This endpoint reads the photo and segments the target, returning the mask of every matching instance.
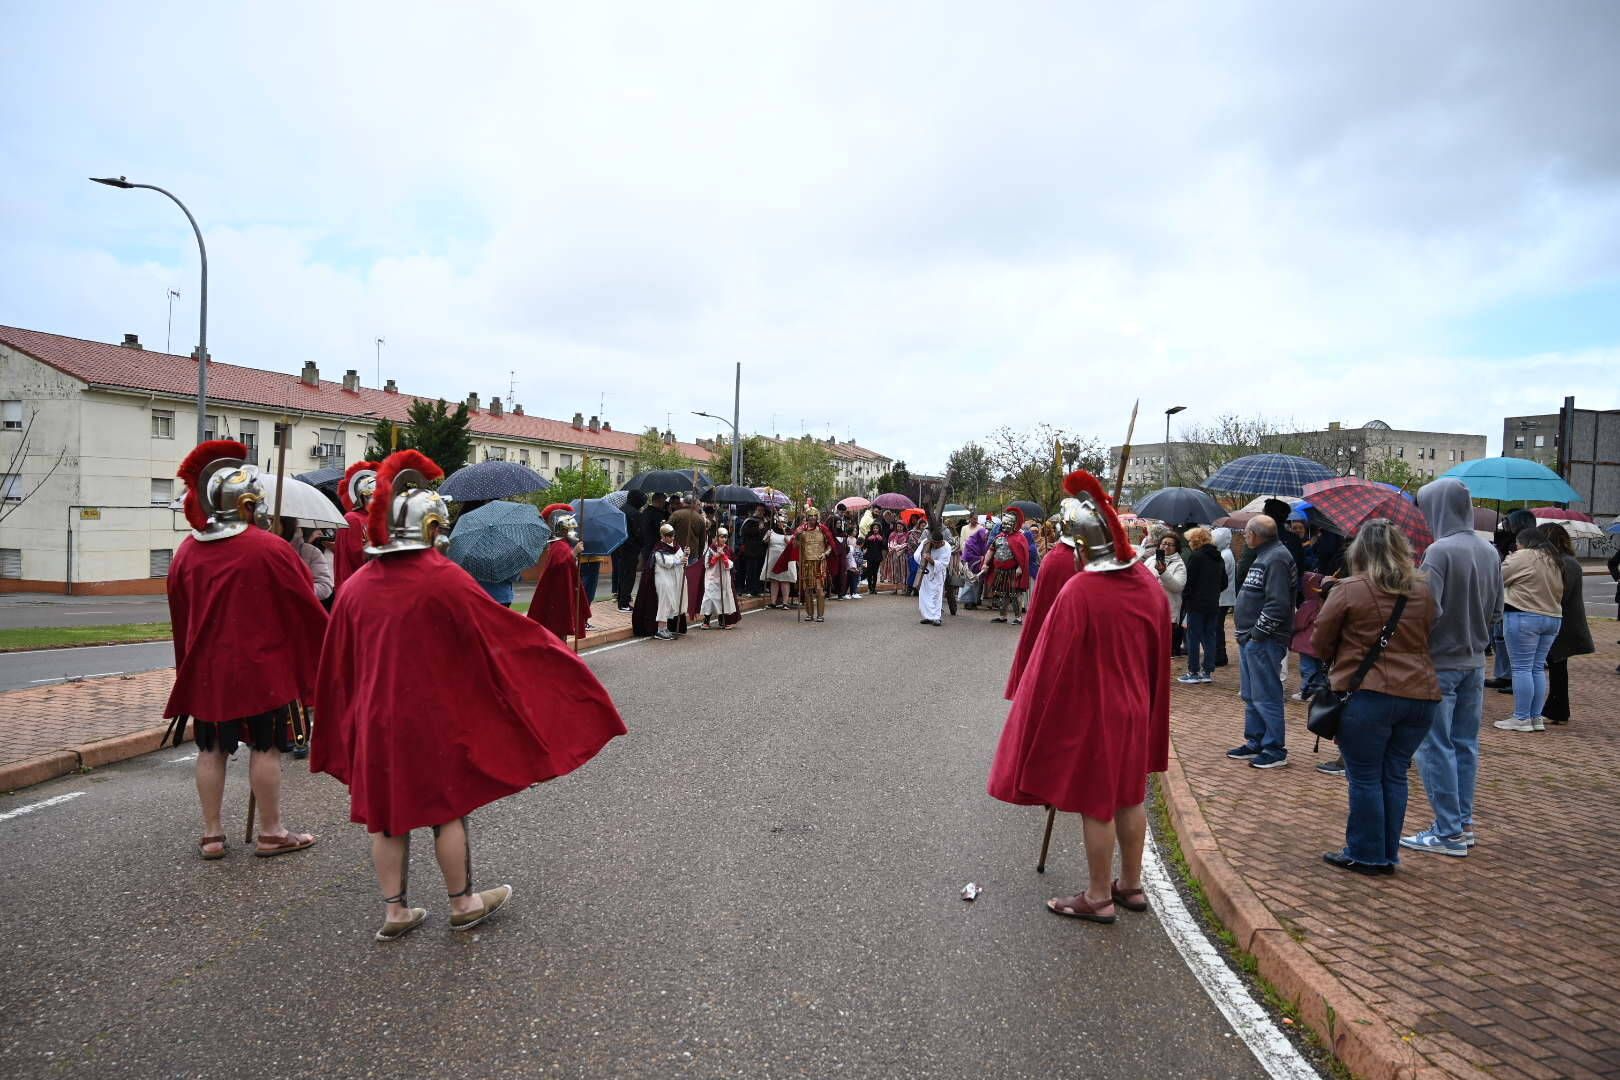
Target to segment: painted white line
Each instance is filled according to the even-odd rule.
[[[79,680],[126,674],[122,670],[117,672],[95,673],[89,673],[81,675],[67,675],[53,678],[30,680],[31,685]]]
[[[20,650],[0,653],[3,657],[51,654],[61,655],[69,653],[91,651],[101,649],[115,649],[139,647],[157,647],[168,643],[165,638],[154,641],[117,643],[113,644],[80,646],[54,649]]]
[[[0,822],[4,821],[56,805],[64,803],[83,795],[85,791],[76,791],[52,797],[33,804],[28,804],[0,814]]]
[[[197,751],[189,754],[174,758],[168,759],[169,763],[183,763],[195,760],[198,756]]]
[[[1300,1053],[1230,967],[1181,899],[1150,833],[1147,839],[1144,866],[1144,886],[1156,915],[1196,979],[1273,1080],[1320,1080],[1320,1074]]]

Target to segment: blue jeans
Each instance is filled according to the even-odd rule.
[[[600,575],[600,563],[581,563],[580,570],[580,577],[582,588],[588,600],[594,604]]]
[[[1483,667],[1470,669],[1439,669],[1437,675],[1442,697],[1435,710],[1433,723],[1427,736],[1417,752],[1417,761],[1425,790],[1435,815],[1433,830],[1442,837],[1452,837],[1472,827],[1474,794],[1479,762],[1479,734],[1482,721],[1484,671]]]
[[[1218,635],[1222,627],[1222,614],[1217,610],[1209,613],[1189,612],[1185,614],[1186,625],[1185,629],[1186,649],[1189,673],[1212,674],[1216,663],[1218,644]]]
[[[1304,653],[1299,653],[1299,669],[1301,682],[1300,691],[1302,695],[1307,695],[1313,690],[1313,683],[1324,670],[1324,665],[1318,658]]]
[[[1512,611],[1504,615],[1504,633],[1513,673],[1514,719],[1532,719],[1541,715],[1546,703],[1549,687],[1545,666],[1547,657],[1561,626],[1561,618],[1526,612]]]
[[[1392,865],[1399,862],[1399,846],[1409,793],[1407,774],[1414,753],[1430,729],[1437,703],[1362,690],[1355,693],[1345,708],[1337,741],[1345,764],[1349,803],[1344,854],[1358,862],[1376,865]]]
[[[1279,668],[1288,651],[1285,642],[1250,640],[1240,646],[1240,695],[1245,704],[1244,738],[1247,746],[1286,753],[1286,734],[1284,704],[1284,690]]]

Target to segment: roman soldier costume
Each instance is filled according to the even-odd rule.
[[[409,831],[431,826],[436,834],[441,867],[461,866],[466,843],[465,815],[489,803],[575,770],[626,730],[612,700],[585,663],[536,622],[491,602],[473,578],[442,554],[449,532],[449,508],[430,484],[443,475],[437,465],[415,450],[393,453],[378,470],[368,517],[369,561],[338,596],[322,653],[316,701],[322,722],[312,744],[311,769],[331,774],[350,788],[351,819],[374,834],[373,853],[389,913],[378,939],[390,940],[421,924],[426,910],[404,907]],[[452,929],[466,929],[492,914],[511,893],[507,885],[473,894],[469,858],[464,881],[447,872]]]
[[[1007,611],[1011,607],[1013,624],[1022,623],[1023,597],[1029,587],[1030,553],[1028,541],[1022,532],[1024,513],[1016,507],[1006,507],[999,521],[999,529],[990,542],[990,548],[984,561],[989,583],[985,591],[985,602],[997,608],[998,614],[992,621],[1008,622]]]
[[[1011,709],[991,769],[988,791],[996,799],[1022,805],[1046,805],[1103,821],[1144,801],[1148,774],[1168,768],[1170,629],[1166,596],[1151,572],[1139,564],[1111,501],[1094,477],[1082,470],[1068,476],[1061,523],[1082,554],[1084,566],[1065,583],[1048,610],[1027,665],[1018,680]]]
[[[377,463],[363,460],[348,467],[339,485],[339,498],[348,528],[339,531],[333,546],[332,559],[335,592],[365,561],[364,547],[367,543],[365,514],[375,485]]]
[[[804,521],[795,533],[775,568],[779,573],[785,570],[785,563],[791,561],[795,563],[801,603],[806,619],[818,623],[825,622],[827,560],[836,548],[836,539],[826,525],[822,523],[813,507],[808,507]]]
[[[553,533],[541,560],[539,575],[527,615],[566,641],[569,635],[584,637],[591,609],[581,584],[577,553],[579,541],[577,520],[569,503],[558,503],[547,506],[541,513]]]

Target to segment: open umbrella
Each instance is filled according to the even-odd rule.
[[[1562,522],[1575,521],[1593,523],[1594,519],[1591,515],[1583,512],[1565,509],[1557,507],[1546,506],[1533,508],[1531,512],[1537,519]]]
[[[1137,516],[1179,525],[1187,523],[1208,524],[1225,515],[1226,511],[1208,494],[1196,489],[1181,487],[1169,487],[1154,492],[1136,502],[1133,509]]]
[[[902,524],[909,528],[919,519],[926,519],[928,512],[922,509],[913,507],[900,511],[899,518]]]
[[[1044,509],[1038,504],[1029,500],[1016,500],[1006,505],[1020,510],[1028,521],[1040,521],[1046,518]]]
[[[1387,518],[1403,531],[1411,542],[1415,554],[1420,555],[1434,540],[1424,514],[1397,489],[1355,477],[1336,477],[1332,479],[1308,484],[1303,489],[1312,509],[1336,531],[1346,535],[1354,535],[1365,521],[1376,518]]]
[[[287,476],[282,482],[280,512],[284,518],[297,518],[305,527],[346,528],[347,524],[343,513],[320,491],[309,484]],[[273,474],[261,473],[259,478],[264,490],[264,506],[267,514],[276,508],[277,479]]]
[[[1263,513],[1265,509],[1265,504],[1272,499],[1279,499],[1292,507],[1304,500],[1297,496],[1283,496],[1266,494],[1257,497],[1238,509],[1236,512],[1254,514]]]
[[[661,469],[638,473],[623,485],[624,491],[640,491],[650,495],[656,493],[672,494],[694,492],[713,485],[712,480],[702,473],[697,471],[694,483],[694,470]]]
[[[1532,460],[1510,457],[1493,457],[1461,462],[1442,474],[1458,480],[1466,486],[1473,498],[1515,502],[1571,503],[1583,501],[1581,495],[1553,470]]]
[[[627,504],[629,493],[621,489],[609,493],[602,497],[602,502],[617,509],[623,510]]]
[[[791,503],[791,498],[785,493],[772,487],[766,486],[750,489],[759,496],[763,504],[770,507],[781,507]]]
[[[550,486],[550,482],[528,467],[516,462],[492,460],[466,466],[452,473],[439,487],[439,493],[447,499],[458,502],[491,501],[544,490]]]
[[[624,542],[628,534],[627,518],[624,512],[601,499],[587,499],[582,509],[580,500],[576,499],[570,504],[582,525],[583,555],[609,555]]]
[[[508,582],[537,562],[552,533],[540,518],[538,509],[529,503],[494,501],[460,516],[451,534],[448,555],[476,580],[488,582]]]
[[[1556,525],[1562,528],[1571,540],[1593,540],[1602,539],[1605,534],[1601,528],[1592,522],[1575,519],[1537,519],[1542,525]]]
[[[1306,484],[1336,477],[1333,470],[1317,462],[1298,456],[1274,453],[1267,453],[1240,457],[1221,466],[1206,481],[1204,486],[1211,490],[1238,493],[1302,496],[1302,489]]]
[[[838,500],[835,507],[857,513],[868,508],[873,504],[869,499],[856,495],[851,495]]]
[[[724,484],[707,487],[700,494],[701,501],[719,504],[744,505],[763,505],[763,499],[751,488],[739,485]]]
[[[1620,536],[1620,518],[1609,524],[1604,531],[1606,534]]]
[[[881,494],[874,499],[872,505],[880,509],[897,511],[914,508],[916,504],[906,496],[898,493],[890,492]]]

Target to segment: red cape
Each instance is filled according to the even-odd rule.
[[[785,573],[789,564],[799,561],[799,554],[798,535],[805,530],[801,528],[792,535],[787,546],[772,568],[772,573]],[[827,545],[828,559],[837,549],[837,541],[830,529],[824,524],[818,526],[825,538]]]
[[[1014,531],[1006,536],[1018,568],[1018,574],[1015,585],[1015,590],[1022,591],[1028,589],[1029,585],[1030,552],[1027,538],[1019,531]],[[994,573],[995,555],[995,545],[992,539],[985,557],[992,567],[992,574]]]
[[[185,538],[172,560],[167,585],[176,663],[176,680],[164,712],[165,718],[185,714],[203,722],[224,722],[267,712],[312,695],[327,616],[314,594],[312,575],[290,544],[255,526],[233,537],[206,542]]]
[[[573,555],[571,543],[559,537],[549,543],[542,559],[540,573],[527,617],[538,622],[564,640],[570,635],[582,636],[591,612],[590,603],[584,594],[577,561]]]
[[[1018,688],[992,764],[987,791],[996,799],[1022,805],[1047,805],[1103,821],[1112,820],[1118,810],[1144,802],[1148,774],[1167,769],[1169,742],[1170,625],[1166,595],[1150,571],[1140,564],[1123,571],[1074,574],[1062,588],[1048,614]]]
[[[526,787],[567,773],[594,757],[609,740],[627,731],[608,693],[578,656],[536,623],[492,601],[466,572],[435,551],[381,556],[366,565],[337,598],[321,659],[316,705],[320,720],[311,742],[310,768],[335,776],[350,788],[351,820],[396,836],[414,828],[443,824]]]
[[[1051,607],[1063,586],[1077,571],[1074,549],[1060,542],[1052,548],[1046,558],[1042,560],[1013,660],[1004,695],[1009,701],[1014,698],[1020,679],[1032,654],[1041,628]]]
[[[366,516],[358,511],[348,511],[344,516],[349,527],[337,531],[332,551],[334,590],[341,588],[342,584],[367,561],[363,548],[367,542]]]

